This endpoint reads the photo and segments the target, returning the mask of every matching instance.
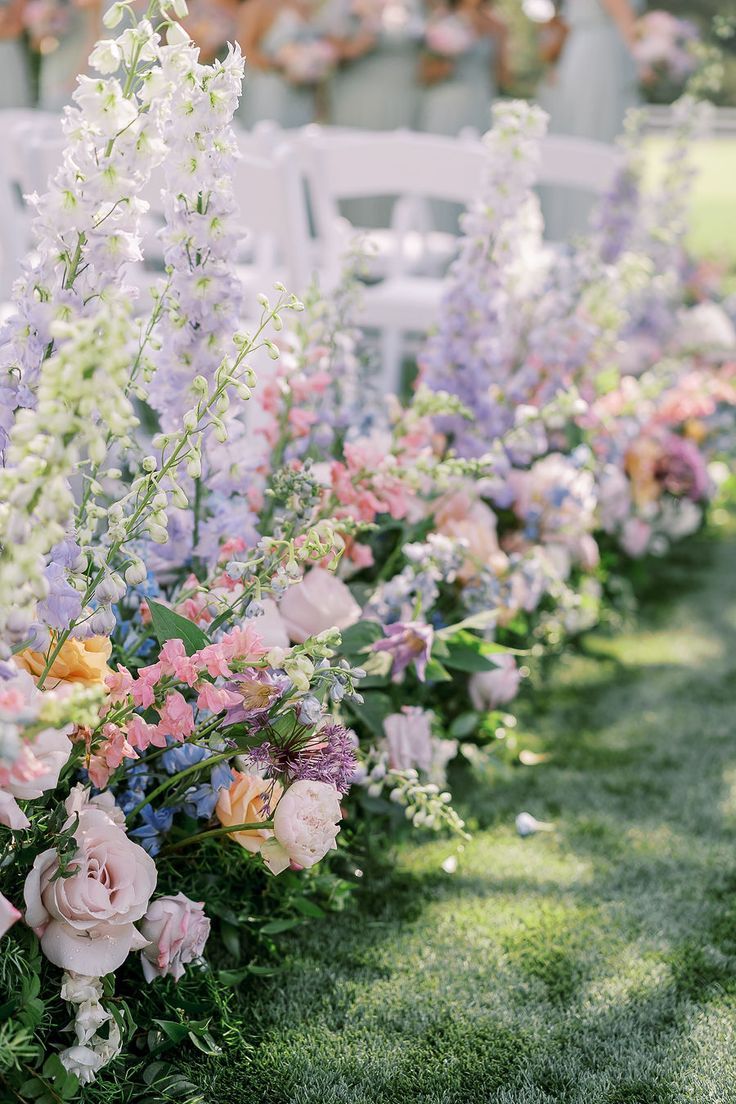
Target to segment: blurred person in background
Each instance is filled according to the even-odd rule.
[[[477,0],[441,0],[432,5],[425,35],[425,51],[421,60],[419,74],[422,87],[419,117],[419,130],[456,137],[464,128],[471,128],[482,135],[490,126],[490,110],[500,88],[508,81],[507,26],[496,13],[492,4]]]
[[[550,113],[550,132],[613,143],[622,131],[625,113],[639,102],[639,72],[635,56],[637,17],[644,0],[563,0],[562,17],[568,29],[563,38],[556,68],[548,77],[539,100]],[[560,242],[585,231],[593,204],[590,197],[559,189],[543,189],[543,207],[547,237]]]
[[[238,110],[238,121],[249,129],[261,120],[271,120],[286,128],[304,126],[313,121],[316,113],[315,90],[326,79],[336,60],[337,50],[330,42],[318,17],[322,4],[317,0],[245,0],[240,9],[237,24],[237,37],[247,62],[243,94]]]
[[[22,37],[24,26],[25,0],[0,0],[0,109],[19,108],[28,108],[31,104],[31,86],[25,44]]]
[[[39,106],[45,110],[57,111],[70,102],[75,89],[78,75],[86,72],[89,54],[102,32],[102,0],[28,0],[27,24],[32,43],[41,55],[39,86]]]
[[[331,82],[329,120],[332,125],[378,130],[417,127],[419,96],[416,76],[424,27],[422,0],[327,0],[326,15],[332,28],[340,65]]]
[[[415,129],[418,121],[419,93],[417,74],[424,28],[424,12],[421,0],[327,0],[326,12],[333,34],[340,64],[329,86],[328,120],[331,125],[381,131],[403,128]],[[391,219],[392,200],[372,198],[346,202],[342,207],[347,218],[356,225],[369,228],[386,227]]]
[[[424,48],[418,72],[421,87],[418,120],[418,130],[454,137],[469,127],[481,135],[490,127],[491,105],[498,95],[499,86],[505,85],[508,79],[507,28],[490,3],[479,0],[437,0],[431,4],[424,37]],[[462,206],[445,202],[432,202],[430,206],[432,223],[436,229],[458,234]]]
[[[235,39],[239,6],[236,0],[189,0],[187,17],[182,22],[192,39],[200,50],[200,60],[204,63],[210,63],[224,51],[228,42]]]

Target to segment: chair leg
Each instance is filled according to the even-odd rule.
[[[387,327],[382,330],[381,335],[382,382],[387,393],[399,394],[401,387],[402,352],[403,346],[402,334],[400,330],[393,328]]]

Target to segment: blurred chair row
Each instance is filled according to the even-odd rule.
[[[435,324],[443,289],[442,275],[456,250],[457,236],[433,229],[431,205],[439,200],[465,207],[479,195],[487,153],[475,134],[452,138],[405,131],[373,132],[312,127],[290,132],[268,123],[239,134],[240,155],[233,175],[244,234],[240,269],[248,295],[268,290],[278,280],[300,295],[315,277],[327,293],[339,281],[347,251],[359,230],[340,213],[343,201],[390,197],[393,201],[385,229],[364,232],[371,274],[356,305],[353,323],[380,333],[386,386],[395,387],[404,341],[411,335],[423,335]],[[30,227],[32,212],[23,196],[43,192],[63,153],[60,118],[42,112],[0,112],[5,151],[0,163],[0,300],[7,299],[21,259],[32,245]],[[617,150],[594,142],[551,136],[544,140],[539,184],[571,189],[571,193],[604,193],[612,183],[620,162]],[[153,179],[144,198],[149,201],[147,267],[162,266],[161,248],[154,233],[163,220],[162,179]]]

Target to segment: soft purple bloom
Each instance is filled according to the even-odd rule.
[[[50,628],[62,631],[68,628],[71,622],[75,620],[80,616],[82,607],[81,595],[67,580],[65,568],[59,563],[52,562],[48,566],[45,573],[46,580],[49,586],[49,590],[45,599],[38,603],[37,612],[40,619]]]
[[[376,642],[373,646],[374,651],[390,653],[393,661],[392,670],[393,681],[398,681],[405,670],[411,663],[415,664],[416,674],[420,681],[425,681],[427,663],[430,657],[434,633],[433,627],[425,623],[413,621],[395,623],[384,628],[387,639]]]

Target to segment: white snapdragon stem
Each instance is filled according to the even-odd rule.
[[[98,1072],[119,1054],[122,1046],[121,1034],[117,1023],[102,1003],[103,989],[101,979],[67,972],[63,975],[61,997],[74,1008],[75,1016],[73,1026],[77,1039],[77,1043],[60,1052],[59,1057],[65,1069],[76,1076],[83,1085],[95,1080]],[[101,1028],[106,1028],[106,1034],[100,1034]]]

